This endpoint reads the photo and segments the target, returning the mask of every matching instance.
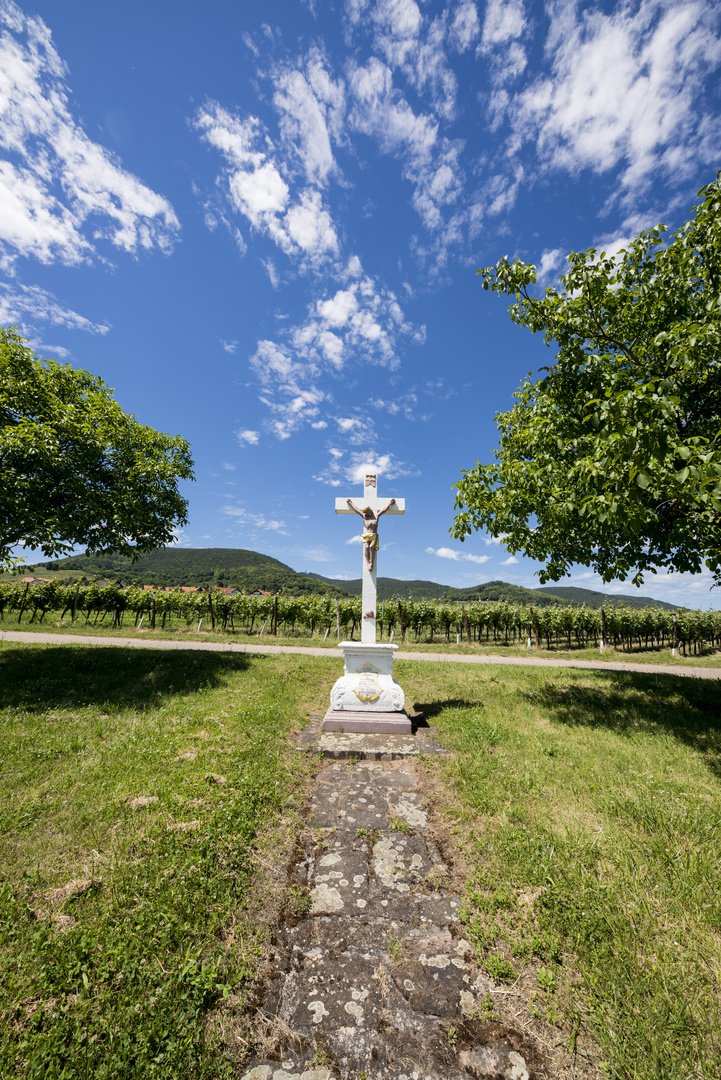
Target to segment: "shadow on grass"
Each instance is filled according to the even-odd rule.
[[[156,650],[123,650],[113,647],[85,646],[31,647],[0,648],[0,708],[12,707],[41,712],[53,707],[69,708],[102,705],[107,712],[115,708],[157,708],[165,698],[177,695],[190,695],[200,690],[217,688],[231,675],[248,668],[247,657],[223,653],[175,652]]]
[[[414,727],[428,727],[427,721],[447,710],[478,710],[484,707],[481,701],[462,698],[450,698],[427,703],[414,702],[413,709],[416,714],[413,718]]]
[[[608,671],[598,673],[597,685],[590,686],[558,681],[527,691],[519,691],[522,697],[546,710],[557,721],[566,725],[608,729],[622,735],[643,734],[670,735],[702,754],[707,765],[717,776],[721,776],[721,693],[717,684],[706,680],[696,680],[668,675]]]

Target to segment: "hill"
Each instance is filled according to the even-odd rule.
[[[311,593],[345,595],[335,582],[332,587],[325,582],[295,572],[292,568],[272,557],[244,549],[206,548],[163,548],[143,555],[135,562],[126,557],[112,554],[74,556],[37,565],[57,572],[80,571],[89,578],[100,578],[137,585],[150,584],[164,586],[194,585],[204,587],[214,585],[238,588],[249,591],[260,589],[287,594],[298,595]]]
[[[39,568],[74,577],[100,578],[132,584],[217,586],[230,586],[249,591],[258,589],[293,595],[314,593],[334,596],[361,595],[362,579],[342,581],[317,574],[297,572],[276,558],[246,549],[204,548],[175,548],[163,548],[143,555],[134,564],[129,558],[113,554],[88,556],[83,555],[37,564]],[[635,595],[609,595],[588,589],[566,586],[548,586],[538,589],[529,589],[501,581],[486,582],[470,588],[460,589],[426,580],[403,580],[380,576],[377,583],[379,603],[394,598],[422,600],[427,599],[465,602],[499,600],[520,605],[584,604],[594,609],[604,605],[623,604],[637,608],[653,606],[674,610],[674,605]]]
[[[677,610],[677,606],[669,603],[642,596],[630,594],[608,594],[576,587],[565,586],[543,586],[542,590],[537,591],[557,597],[563,602],[574,604],[585,604],[587,607],[597,609],[603,606],[623,605],[632,608],[658,607],[668,610]]]
[[[380,602],[394,598],[419,600],[426,599],[468,602],[488,600],[501,600],[518,604],[532,604],[540,607],[564,602],[553,596],[500,581],[481,584],[472,588],[460,589],[426,580],[404,580],[382,577],[377,578],[377,595]],[[362,589],[362,579],[352,579],[340,583],[316,574],[307,575],[331,584],[341,584],[350,595],[360,596]]]

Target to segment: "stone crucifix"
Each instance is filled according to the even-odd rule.
[[[364,480],[364,496],[358,503],[349,498],[335,498],[335,513],[340,514],[357,514],[363,518],[364,526],[362,537],[364,547],[362,581],[362,628],[361,639],[362,643],[376,643],[376,631],[377,562],[375,555],[379,547],[378,530],[379,517],[386,513],[396,515],[405,513],[405,499],[380,500],[377,496],[377,475],[367,474]]]

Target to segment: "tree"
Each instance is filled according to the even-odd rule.
[[[174,526],[187,522],[187,502],[178,492],[178,481],[193,479],[189,445],[183,438],[160,434],[124,412],[114,399],[112,390],[98,377],[51,360],[38,360],[14,329],[0,329],[0,566],[13,564],[10,552],[18,544],[42,549],[48,558],[67,552],[80,543],[91,553],[110,549],[131,556],[170,543]]]
[[[591,567],[606,581],[631,575],[634,585],[661,566],[673,571],[700,571],[704,562],[721,584],[721,172],[715,181],[702,189],[690,220],[665,242],[665,225],[640,233],[615,257],[593,249],[568,255],[569,271],[561,278],[562,290],[546,289],[542,299],[528,291],[536,279],[535,266],[505,259],[479,271],[485,288],[514,297],[510,318],[558,346],[555,361],[535,383],[530,374],[517,392],[513,408],[495,418],[501,436],[494,463],[464,471],[458,483],[452,534],[461,541],[475,529],[485,528],[493,537],[502,537],[507,548],[543,562],[540,581],[559,580],[577,563]]]

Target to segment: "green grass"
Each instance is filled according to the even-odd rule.
[[[63,621],[51,615],[43,622],[30,623],[27,614],[19,625],[15,615],[0,620],[0,631],[41,632],[99,637],[135,638],[263,645],[288,645],[327,649],[331,655],[336,655],[337,641],[335,631],[324,640],[324,631],[312,635],[306,631],[291,632],[282,629],[277,636],[255,632],[249,635],[241,630],[212,631],[206,621],[198,634],[196,622],[187,626],[176,619],[171,627],[162,630],[159,619],[155,630],[150,630],[147,619],[143,627],[135,629],[132,616],[127,616],[125,625],[119,628],[111,628],[111,616],[104,622],[89,624],[80,615],[73,624],[69,615]],[[456,645],[455,634],[449,642],[442,633],[431,638],[424,634],[417,642],[413,633],[409,633],[403,643],[399,635],[393,638],[401,651],[461,655],[536,657],[548,659],[576,659],[606,662],[614,661],[678,666],[721,667],[721,651],[706,647],[702,654],[685,656],[679,652],[674,658],[670,648],[629,649],[623,650],[606,646],[602,655],[596,647],[556,646],[527,649],[525,644],[506,644],[503,640],[469,644],[463,639]]]
[[[498,979],[520,978],[530,997],[529,1014],[552,1025],[549,1038],[572,1044],[586,1036],[605,1075],[620,1080],[710,1080],[721,1076],[721,699],[717,685],[660,674],[489,668],[473,671],[399,662],[397,676],[458,756],[441,767],[457,802],[447,809],[472,868],[466,888],[465,920],[483,967]]]
[[[231,1077],[239,1072],[211,1019],[225,1008],[242,1017],[249,982],[267,938],[271,907],[302,918],[308,898],[282,881],[275,900],[262,868],[285,863],[312,759],[286,749],[286,733],[312,708],[322,707],[339,669],[339,657],[258,656],[62,645],[0,644],[0,1075],[73,1080],[77,1077]],[[436,664],[408,660],[395,665],[408,704],[423,712],[457,756],[448,762],[424,757],[422,767],[438,771],[435,799],[470,867],[463,914],[481,966],[509,992],[522,989],[525,1012],[516,1023],[543,1024],[544,1038],[589,1052],[611,1080],[716,1080],[720,1076],[721,924],[721,701],[717,684],[660,674]],[[512,997],[489,996],[481,1014],[491,1020]]]
[[[254,968],[264,932],[264,895],[257,892],[255,851],[272,845],[283,818],[292,818],[309,760],[286,750],[285,735],[319,699],[335,675],[334,665],[281,658],[123,651],[114,648],[0,645],[0,874],[0,1075],[44,1078],[107,1077],[213,1077],[233,1074],[220,1046],[205,1037],[207,1017],[225,998],[242,1004],[245,985]]]

